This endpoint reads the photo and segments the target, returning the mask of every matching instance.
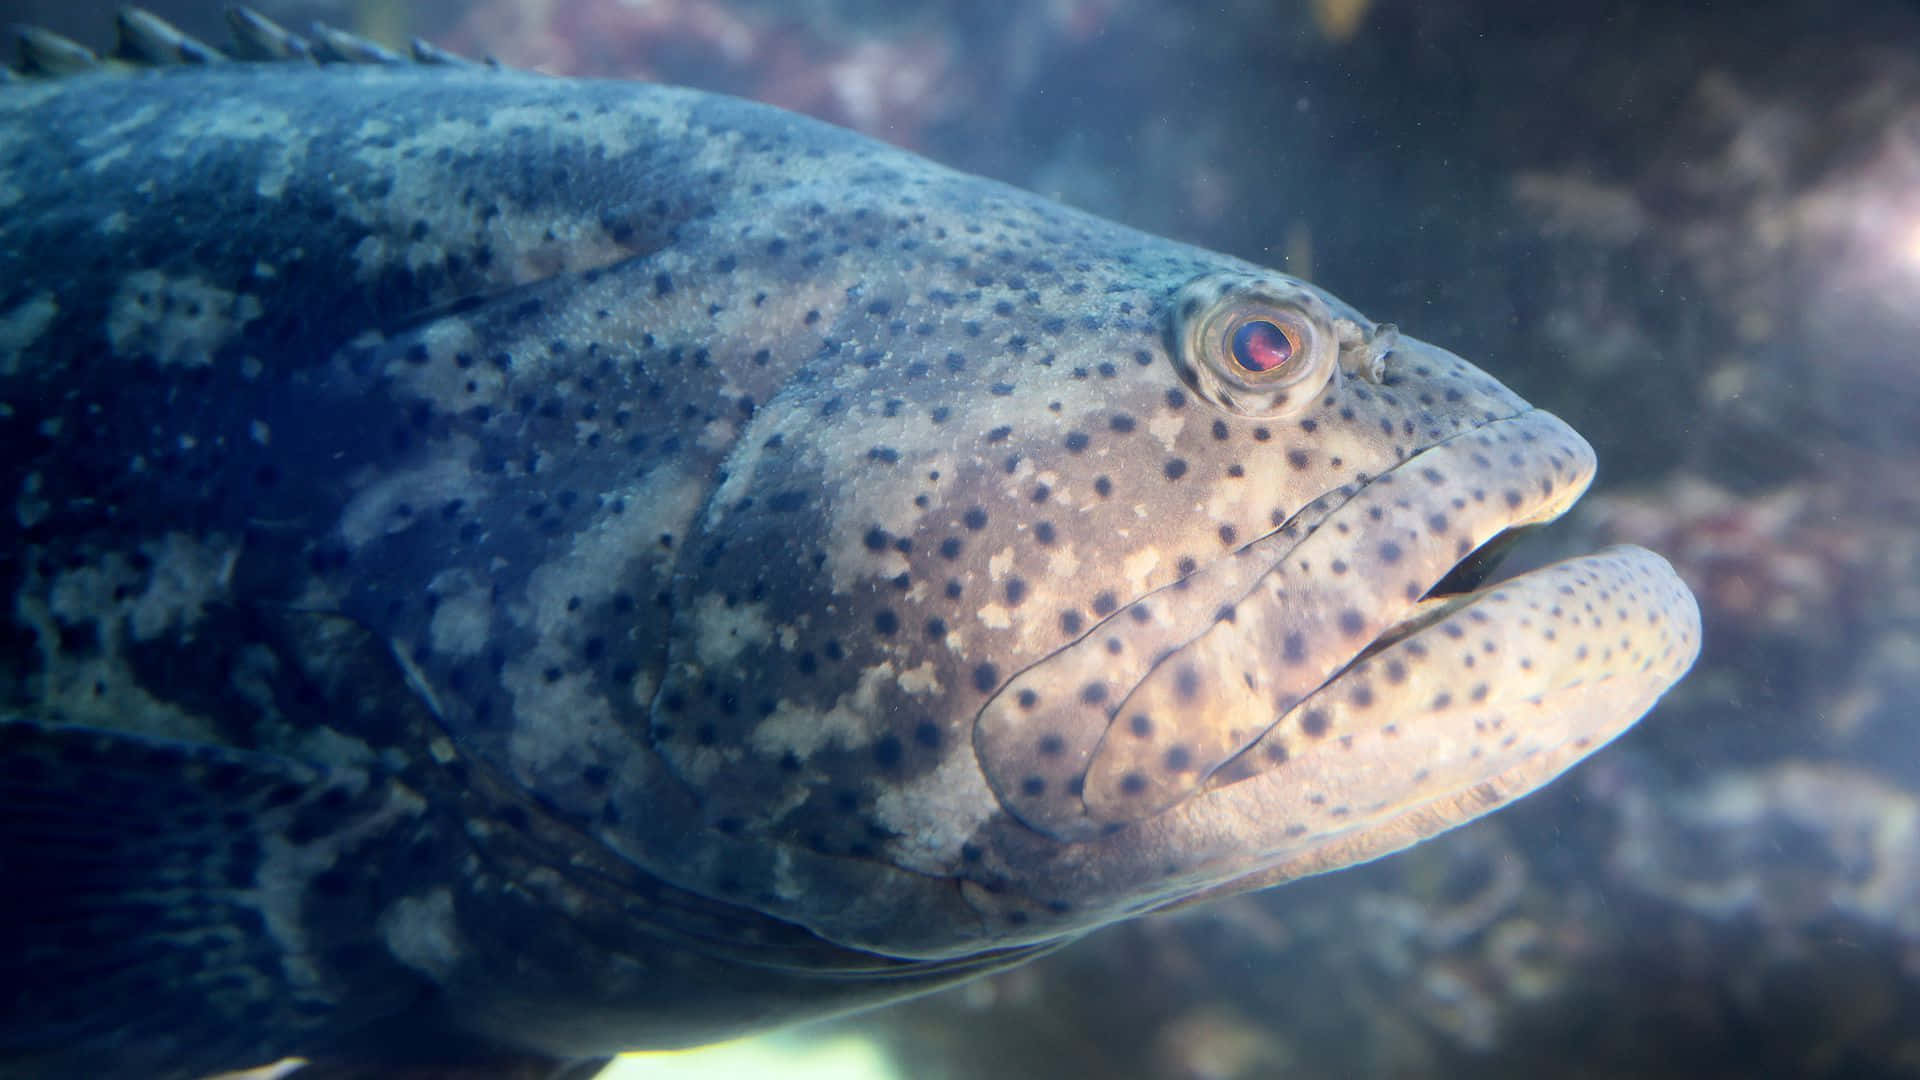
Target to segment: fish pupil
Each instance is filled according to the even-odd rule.
[[[1244,324],[1233,335],[1232,352],[1235,362],[1246,371],[1260,373],[1274,370],[1292,359],[1295,351],[1292,342],[1276,324],[1270,321],[1256,320]]]

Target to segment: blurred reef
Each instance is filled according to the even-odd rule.
[[[1534,558],[1616,539],[1643,543],[1673,558],[1706,610],[1707,650],[1692,677],[1625,739],[1538,796],[1483,822],[1369,867],[1110,930],[1037,966],[829,1028],[877,1041],[916,1078],[1089,1074],[1110,1077],[1920,1075],[1920,355],[1920,5],[1892,0],[1721,5],[1438,0],[1043,0],[1007,4],[958,0],[434,0],[424,3],[260,3],[276,19],[326,18],[390,40],[414,33],[453,49],[555,73],[678,81],[796,108],[1144,228],[1307,275],[1372,314],[1460,352],[1584,432],[1600,452],[1602,481]],[[96,40],[113,4],[15,0],[15,16]],[[148,4],[189,31],[223,38],[211,1]]]

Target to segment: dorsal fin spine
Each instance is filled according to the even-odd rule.
[[[408,53],[396,52],[368,38],[316,22],[306,37],[288,30],[252,9],[235,3],[225,9],[233,43],[218,49],[189,35],[143,8],[124,6],[116,16],[117,42],[109,56],[119,65],[146,67],[213,64],[229,61],[256,62],[297,61],[348,64],[416,64],[434,66],[499,68],[492,58],[479,64],[416,37]],[[19,59],[12,70],[0,66],[0,83],[14,76],[59,77],[103,67],[99,55],[77,42],[38,27],[20,26],[14,29]]]

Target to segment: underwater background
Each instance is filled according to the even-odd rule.
[[[317,17],[392,42],[415,34],[453,50],[559,74],[635,77],[726,91],[806,112],[1147,230],[1286,269],[1469,359],[1585,434],[1602,461],[1594,493],[1521,557],[1537,563],[1616,540],[1646,544],[1670,558],[1701,599],[1707,642],[1698,667],[1638,728],[1548,788],[1508,810],[1374,865],[1109,929],[1043,962],[927,999],[778,1037],[766,1075],[791,1076],[823,1044],[826,1075],[1167,1077],[1920,1075],[1920,317],[1920,5],[1907,0],[1707,4],[1422,0],[437,0],[425,3],[257,3],[289,26]],[[99,41],[117,3],[7,0],[0,13]],[[193,34],[224,40],[218,3],[180,0],[145,5]],[[632,1062],[635,1076],[694,1060],[669,1055]],[[698,1075],[721,1076],[726,1059],[703,1056]]]

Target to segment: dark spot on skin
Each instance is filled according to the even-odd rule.
[[[1402,556],[1402,550],[1396,542],[1386,541],[1379,546],[1379,556],[1384,563],[1391,564],[1398,562]]]
[[[1110,496],[1112,489],[1112,485],[1110,480],[1107,476],[1103,475],[1096,478],[1094,485],[1094,489],[1099,496],[1104,498]]]
[[[1191,753],[1186,746],[1176,745],[1167,751],[1164,758],[1166,767],[1170,772],[1185,772],[1191,766]]]
[[[957,559],[963,551],[964,545],[963,541],[957,537],[948,537],[941,542],[939,550],[942,557],[949,560]]]
[[[1286,635],[1283,645],[1283,657],[1287,662],[1295,664],[1304,662],[1306,653],[1304,636],[1298,632],[1292,632]]]
[[[1092,604],[1092,608],[1095,614],[1104,616],[1109,614],[1117,608],[1117,600],[1112,592],[1103,592],[1096,595]]]
[[[1005,587],[1005,596],[1008,606],[1018,606],[1023,602],[1027,588],[1024,580],[1016,577],[1008,580]]]
[[[1404,682],[1407,675],[1407,670],[1404,662],[1398,659],[1390,659],[1384,666],[1384,674],[1389,683],[1398,684]]]
[[[1175,682],[1175,690],[1183,701],[1192,701],[1198,694],[1200,680],[1198,672],[1190,665],[1184,665],[1177,672]]]
[[[1056,531],[1054,525],[1047,521],[1039,521],[1034,527],[1034,536],[1037,542],[1043,545],[1050,545],[1056,540]]]
[[[1129,727],[1131,731],[1135,736],[1143,738],[1149,737],[1153,730],[1153,725],[1150,717],[1145,714],[1136,714],[1130,718]]]
[[[1304,470],[1310,465],[1310,457],[1306,451],[1298,449],[1289,450],[1287,456],[1288,465],[1297,470]]]
[[[1102,703],[1107,699],[1108,689],[1105,684],[1096,682],[1087,684],[1082,690],[1080,696],[1082,702],[1089,705],[1097,705]]]
[[[899,622],[897,615],[890,610],[883,609],[874,616],[874,626],[876,631],[883,635],[892,635],[898,630]]]
[[[1037,776],[1029,776],[1022,781],[1022,794],[1029,798],[1037,798],[1043,795],[1046,789],[1046,782],[1044,778]]]
[[[1144,793],[1147,788],[1147,780],[1143,774],[1136,772],[1129,772],[1122,777],[1120,784],[1120,790],[1124,795],[1137,796]]]
[[[1048,734],[1042,736],[1037,742],[1037,748],[1042,755],[1049,756],[1057,756],[1064,753],[1065,747],[1064,739],[1059,734]]]
[[[868,531],[864,539],[866,547],[871,551],[880,551],[885,549],[889,541],[889,536],[885,531],[876,526]]]
[[[1177,458],[1167,460],[1163,468],[1164,474],[1168,480],[1178,480],[1186,474],[1188,466],[1185,460]]]
[[[1310,709],[1302,716],[1301,725],[1303,733],[1312,738],[1320,738],[1327,732],[1330,721],[1324,710],[1316,709]]]
[[[927,636],[931,639],[938,640],[945,637],[947,630],[947,625],[943,619],[934,618],[927,621],[925,629]]]
[[[1020,691],[1017,696],[1017,702],[1022,709],[1030,709],[1037,705],[1039,698],[1037,692],[1028,688]]]
[[[1165,401],[1168,408],[1176,410],[1184,408],[1187,403],[1187,397],[1180,389],[1167,389],[1165,396]]]
[[[1083,618],[1077,611],[1063,611],[1060,616],[1060,621],[1063,632],[1069,635],[1076,635],[1083,629]]]
[[[969,530],[978,531],[984,528],[988,522],[988,515],[983,508],[976,506],[968,509],[963,516],[963,523]]]
[[[1089,444],[1089,438],[1084,432],[1073,431],[1068,433],[1064,441],[1065,448],[1071,453],[1082,453]]]
[[[873,748],[873,756],[876,764],[883,769],[891,768],[899,764],[904,754],[903,744],[897,736],[887,735],[876,742]]]
[[[1345,609],[1338,614],[1338,623],[1341,631],[1349,636],[1355,636],[1361,633],[1365,628],[1365,621],[1361,613],[1354,609]]]
[[[1218,534],[1222,543],[1226,545],[1231,545],[1235,543],[1237,539],[1237,530],[1231,525],[1221,525],[1218,530]]]
[[[1135,419],[1129,415],[1124,413],[1113,415],[1109,422],[1110,429],[1117,433],[1129,433],[1135,429]]]
[[[974,669],[973,678],[976,688],[983,692],[989,692],[998,685],[999,679],[997,667],[990,663],[982,663]]]
[[[1370,706],[1374,699],[1370,686],[1363,683],[1355,686],[1350,692],[1349,699],[1353,706],[1357,708],[1365,708]]]

